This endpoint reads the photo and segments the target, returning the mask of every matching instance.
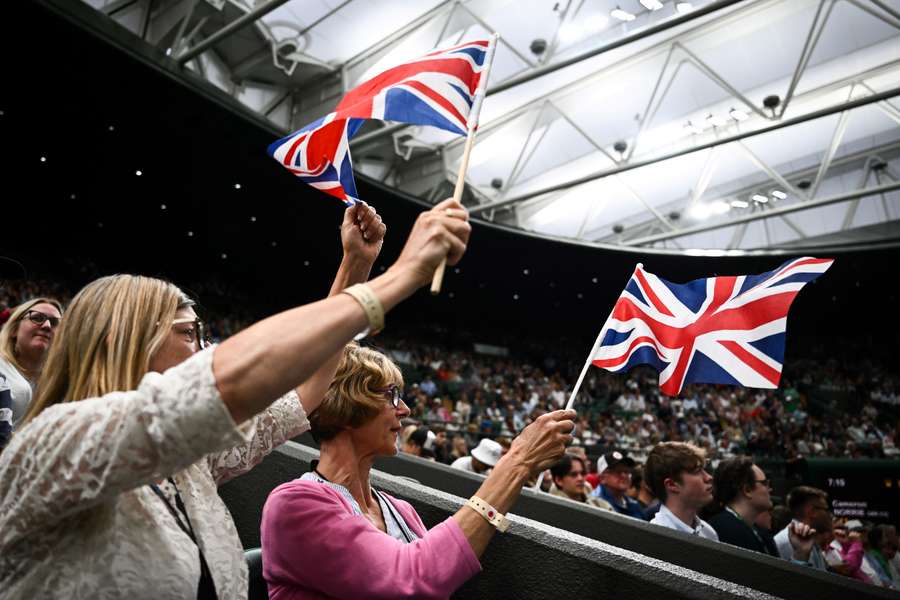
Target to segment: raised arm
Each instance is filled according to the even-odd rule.
[[[344,293],[284,312],[259,322],[225,341],[216,352],[213,365],[216,381],[224,403],[238,424],[261,411],[272,402],[310,377],[367,325],[365,313],[356,300]],[[471,229],[467,211],[458,203],[449,200],[420,215],[399,258],[386,273],[372,280],[368,284],[387,311],[429,281],[440,260],[447,255],[448,264],[455,264],[462,256]]]
[[[372,267],[380,252],[385,234],[386,228],[374,208],[360,202],[346,209],[341,229],[341,239],[343,250],[343,258],[328,296],[336,296],[349,286],[367,281]],[[297,390],[302,405],[307,415],[311,414],[319,405],[333,379],[340,357],[340,352],[336,352],[309,378],[300,385]]]

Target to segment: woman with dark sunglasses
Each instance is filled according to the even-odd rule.
[[[341,243],[352,250],[356,268],[340,269],[331,297],[266,318],[217,345],[200,350],[196,318],[190,302],[176,286],[158,279],[126,275],[101,278],[82,289],[71,302],[50,353],[33,405],[0,458],[0,590],[9,598],[246,598],[249,577],[236,527],[216,486],[251,469],[278,445],[308,428],[307,414],[316,409],[332,378],[342,348],[365,329],[382,329],[386,312],[428,282],[444,257],[451,266],[462,257],[470,230],[467,210],[449,200],[420,215],[398,259],[387,272],[362,285],[380,248],[386,227],[370,208],[358,203],[345,212]]]
[[[457,513],[428,531],[412,505],[370,487],[369,474],[376,458],[397,454],[397,437],[409,410],[402,398],[403,379],[400,370],[385,354],[352,344],[345,348],[333,381],[319,407],[310,416],[312,435],[320,441],[320,460],[314,462],[312,471],[273,490],[265,505],[261,527],[264,573],[272,600],[297,600],[311,598],[355,599],[362,598],[446,598],[481,569],[479,559],[495,531],[507,529],[505,514],[511,507],[526,480],[556,461],[562,454],[574,428],[574,411],[557,411],[542,416],[525,428],[471,499]]]
[[[0,379],[4,379],[10,393],[11,405],[8,409],[11,428],[15,429],[30,405],[34,391],[63,312],[61,304],[54,299],[39,297],[25,302],[14,309],[9,319],[0,330]],[[0,448],[4,447],[8,440],[0,438]],[[4,420],[0,413],[0,421]]]

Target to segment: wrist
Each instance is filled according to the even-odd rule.
[[[500,458],[494,469],[504,469],[509,471],[511,476],[518,482],[525,483],[530,477],[534,466],[527,463],[523,451],[513,448]]]
[[[355,253],[348,253],[345,251],[339,269],[345,273],[349,285],[356,283],[362,283],[367,280],[374,261]]]

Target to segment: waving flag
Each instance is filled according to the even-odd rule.
[[[660,372],[659,381],[661,391],[668,395],[678,395],[686,383],[718,383],[760,388],[776,388],[780,379],[784,354],[787,314],[793,300],[804,285],[826,271],[834,261],[807,257],[789,261],[770,272],[753,276],[721,276],[694,280],[685,284],[673,284],[645,271],[639,263],[600,333],[600,343],[592,358],[592,364],[614,372],[624,372],[639,364],[651,365]]]
[[[431,53],[383,72],[348,92],[333,112],[269,146],[268,153],[291,172],[314,187],[351,204],[357,200],[348,143],[366,119],[377,119],[417,125],[430,125],[465,136],[468,128],[476,123],[484,90],[482,76],[491,61],[494,47],[494,40],[476,40]]]

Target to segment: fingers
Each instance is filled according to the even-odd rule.
[[[374,207],[368,205],[360,200],[353,208],[357,209],[352,217],[355,221],[364,239],[368,241],[375,241],[383,239],[386,229],[381,217]]]

